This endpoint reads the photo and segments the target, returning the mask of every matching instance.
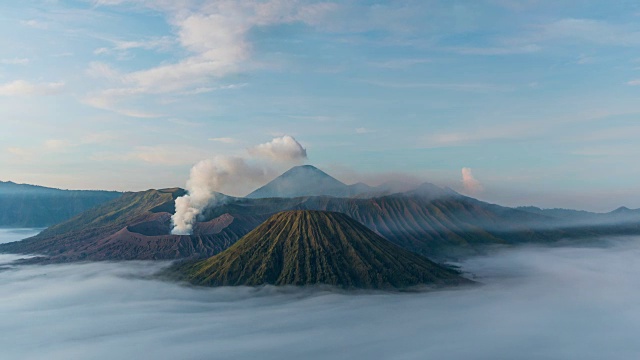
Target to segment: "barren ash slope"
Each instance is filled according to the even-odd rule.
[[[437,286],[469,284],[473,282],[462,277],[455,271],[444,267],[391,243],[358,222],[341,213],[318,211],[286,211],[274,215],[222,253],[202,261],[176,265],[167,272],[174,277],[199,285],[211,286],[266,285],[291,285],[300,286],[325,284],[345,288],[402,289],[423,284]]]
[[[174,211],[174,202],[177,197],[184,195],[185,191],[177,188],[125,193],[119,198],[85,212],[67,221],[51,227],[34,237],[13,243],[0,244],[0,253],[36,254],[44,256],[39,260],[58,263],[80,261],[125,260],[161,260],[176,259],[194,256],[209,256],[220,252],[232,244],[240,237],[248,232],[247,228],[253,228],[257,220],[246,222],[240,215],[234,218],[227,215],[198,224],[192,236],[179,236],[170,234],[170,218]]]

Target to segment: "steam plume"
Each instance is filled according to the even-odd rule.
[[[173,229],[171,234],[180,235],[190,235],[193,231],[193,227],[198,217],[203,211],[221,200],[220,192],[237,194],[250,187],[262,184],[274,177],[282,165],[288,166],[298,164],[307,158],[306,149],[291,136],[284,136],[248,149],[248,156],[244,157],[234,156],[217,156],[211,159],[201,161],[192,167],[189,179],[186,184],[188,194],[175,200],[176,211],[172,218]]]
[[[481,183],[473,176],[471,168],[464,167],[466,168],[462,168],[462,181],[465,191],[470,194],[476,194],[482,191],[483,187]]]

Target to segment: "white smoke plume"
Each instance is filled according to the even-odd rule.
[[[217,156],[211,159],[201,161],[192,167],[189,179],[186,184],[187,195],[177,198],[175,202],[176,211],[172,218],[172,235],[190,235],[199,215],[206,209],[219,201],[219,193],[237,194],[243,190],[263,184],[275,176],[283,167],[302,163],[307,157],[306,149],[291,136],[282,136],[267,143],[261,144],[249,149],[247,157],[231,156]]]
[[[464,167],[466,168],[462,168],[462,181],[465,191],[469,194],[473,195],[478,193],[482,191],[483,187],[481,183],[473,176],[471,168]]]

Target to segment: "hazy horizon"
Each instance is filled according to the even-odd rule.
[[[624,203],[617,204],[611,201],[607,203],[591,204],[594,199],[607,197],[608,193],[592,194],[582,201],[577,201],[567,194],[557,194],[556,199],[561,201],[551,202],[540,201],[533,196],[529,199],[510,199],[508,194],[496,193],[489,195],[483,193],[479,194],[469,194],[465,189],[464,182],[458,186],[439,183],[434,184],[443,188],[449,187],[461,193],[487,202],[510,207],[520,207],[533,206],[545,209],[567,209],[591,211],[598,213],[606,213],[623,207],[634,209],[635,201],[622,200]],[[336,179],[348,185],[363,183],[374,187],[390,182],[398,181],[402,184],[399,191],[411,190],[425,183],[433,183],[429,181],[421,181],[418,177],[402,174],[390,174],[362,175],[356,175],[356,177],[346,177],[355,180],[345,181],[340,178]],[[84,188],[58,188],[43,184],[21,183],[16,184],[41,186],[64,190],[87,190],[133,192],[153,189],[176,188],[187,188],[186,184],[161,187],[155,187],[134,189]],[[234,191],[230,192],[218,191],[227,195],[239,197],[243,197],[279,176],[285,170],[278,172],[272,172],[259,176],[264,182],[258,183],[252,187],[246,187],[240,194]],[[0,179],[0,181],[14,181]]]

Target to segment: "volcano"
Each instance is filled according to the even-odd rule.
[[[400,289],[426,284],[436,286],[469,284],[473,282],[460,276],[458,272],[435,263],[421,256],[403,249],[386,240],[355,220],[344,214],[334,212],[301,210],[282,212],[274,215],[222,253],[201,261],[176,265],[171,271],[178,277],[197,285],[214,286],[236,286],[240,285],[255,286],[268,284],[301,286],[326,284],[343,288]]]

